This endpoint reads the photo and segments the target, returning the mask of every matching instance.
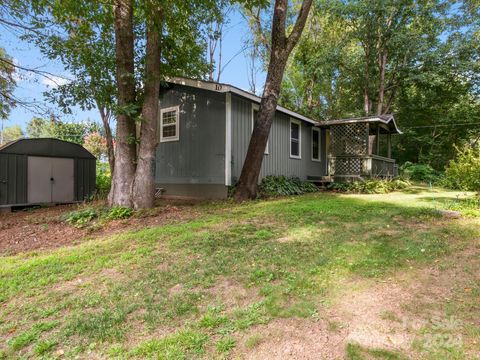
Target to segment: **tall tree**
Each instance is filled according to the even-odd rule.
[[[112,179],[112,186],[109,198],[110,204],[120,206],[133,207],[131,195],[135,173],[136,145],[136,133],[135,117],[137,116],[138,108],[136,99],[134,48],[134,7],[133,0],[114,0],[113,10],[114,14],[116,72],[117,92],[117,110],[116,145],[115,168]]]
[[[284,71],[290,54],[297,43],[302,33],[304,27],[312,4],[312,0],[303,0],[295,22],[289,34],[286,33],[288,4],[288,0],[276,0],[274,5],[271,32],[270,58],[269,62],[267,75],[257,118],[252,134],[242,170],[235,193],[235,200],[240,201],[255,198],[257,193],[257,185],[265,148],[270,130],[278,103]]]
[[[12,59],[8,55],[3,48],[0,48],[0,143],[3,143],[4,122],[11,110],[11,108],[15,106],[15,99],[13,95],[13,91],[15,87],[16,83],[14,78],[15,70]]]
[[[11,141],[23,138],[24,134],[20,126],[18,125],[13,125],[3,129],[0,138],[0,145],[2,145]]]

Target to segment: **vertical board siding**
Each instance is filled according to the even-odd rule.
[[[9,154],[0,154],[0,205],[18,204],[27,202],[26,194],[27,182],[27,175],[26,170],[27,164],[25,155]]]
[[[260,179],[269,175],[283,175],[289,177],[297,177],[304,180],[309,176],[322,176],[326,174],[325,130],[321,129],[321,161],[312,161],[311,146],[311,131],[312,125],[305,122],[301,121],[301,159],[290,158],[290,116],[277,111],[272,126],[269,137],[269,153],[264,155],[260,176]],[[247,151],[252,130],[252,102],[236,95],[232,95],[232,180],[234,184],[237,181],[240,175]]]
[[[156,159],[155,182],[163,184],[225,184],[225,94],[178,85],[174,85],[169,89],[162,89],[160,95],[160,108],[179,106],[180,110],[179,119],[179,140],[159,143],[156,150]]]

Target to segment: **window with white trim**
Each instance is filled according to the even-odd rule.
[[[252,123],[252,133],[253,131],[254,125],[257,119],[259,110],[259,106],[256,104],[252,104],[252,117],[251,115]],[[264,154],[269,154],[269,141],[267,138],[267,143],[264,152]]]
[[[173,106],[164,109],[160,109],[160,142],[174,141],[178,141],[180,134],[179,135],[180,125],[180,106]]]
[[[160,110],[160,142],[177,141],[179,140],[179,106],[175,106],[173,107],[165,108]]]
[[[312,127],[312,131],[311,136],[312,139],[311,143],[312,147],[311,152],[312,150],[312,161],[320,161],[320,142],[321,144],[320,138],[321,140],[320,133],[320,129]]]
[[[301,125],[300,121],[299,121],[292,119],[290,121],[290,157],[293,158],[301,159]]]

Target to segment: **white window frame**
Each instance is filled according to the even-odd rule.
[[[255,119],[254,117],[254,113],[255,111],[259,111],[259,105],[257,104],[252,104],[251,111],[251,132],[253,133]],[[264,154],[267,155],[269,154],[269,137],[267,140],[266,148],[265,146]],[[273,127],[273,124],[272,125]]]
[[[171,106],[173,107],[164,108],[160,110],[160,142],[164,142],[179,141],[179,115],[180,113],[179,106]],[[176,130],[175,132],[175,136],[164,137],[163,134],[163,126],[164,128],[163,119],[163,114],[167,112],[172,112],[170,111],[175,111],[176,115],[176,121],[175,126]],[[165,126],[170,126],[173,124],[169,124]]]
[[[289,130],[289,144],[290,154],[290,158],[297,159],[301,159],[301,158],[302,150],[301,152],[302,144],[302,126],[301,122],[295,119],[291,118],[290,117]],[[298,140],[299,144],[299,154],[297,155],[293,155],[292,152],[292,142],[291,129],[292,123],[297,124],[299,127],[299,136]]]
[[[320,162],[321,160],[321,133],[319,128],[312,127],[311,146],[311,160],[313,161]],[[314,158],[313,151],[313,133],[316,132],[318,133],[318,158]]]

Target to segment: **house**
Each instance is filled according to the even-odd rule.
[[[260,101],[260,97],[230,85],[186,78],[173,78],[160,89],[160,109],[158,129],[158,145],[156,151],[155,183],[163,195],[208,198],[226,198],[229,187],[235,184],[240,175]],[[364,176],[378,176],[393,177],[395,173],[395,162],[387,156],[378,156],[381,149],[380,135],[386,134],[388,150],[390,145],[390,134],[399,131],[392,116],[336,120],[321,123],[278,105],[266,148],[259,180],[268,175],[280,175],[318,182],[360,178]]]

